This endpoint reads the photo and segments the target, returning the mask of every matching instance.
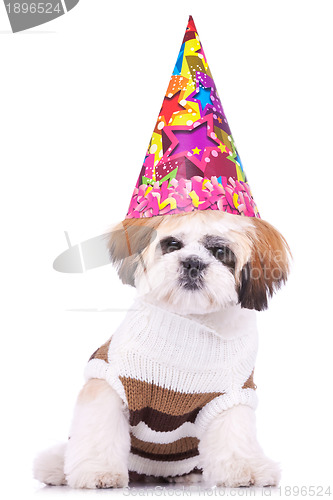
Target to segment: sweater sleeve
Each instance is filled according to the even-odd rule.
[[[91,356],[86,366],[84,374],[85,380],[87,381],[93,378],[106,380],[110,385],[118,394],[124,403],[127,405],[126,395],[122,384],[119,378],[118,367],[115,363],[110,363],[110,349],[113,344],[112,337],[95,351]]]

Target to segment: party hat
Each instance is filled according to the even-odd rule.
[[[192,17],[190,16],[181,48],[158,117],[132,198],[126,218],[140,218],[171,214],[185,213],[197,210],[217,210],[250,217],[260,217],[255,203],[219,97]]]

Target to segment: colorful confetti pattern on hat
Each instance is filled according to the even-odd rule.
[[[190,16],[184,38],[170,82],[167,90],[132,198],[126,218],[141,218],[169,214],[185,213],[197,210],[219,210],[233,214],[255,217],[260,217],[249,186],[225,115],[193,20]]]

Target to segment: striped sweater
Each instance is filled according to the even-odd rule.
[[[253,372],[257,349],[257,335],[253,311],[231,308],[231,314],[225,313],[225,317],[214,328],[214,323],[208,325],[207,316],[184,317],[148,303],[141,299],[136,302],[112,337],[91,356],[86,369],[86,379],[99,378],[107,380],[124,401],[129,411],[131,438],[131,449],[129,459],[129,471],[142,475],[161,477],[181,475],[200,470],[198,446],[200,437],[212,419],[222,411],[238,404],[256,406],[255,386],[253,382]]]

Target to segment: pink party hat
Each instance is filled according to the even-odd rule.
[[[257,207],[255,203],[225,115],[192,17],[190,16],[183,41],[169,85],[163,101],[136,186],[134,190],[126,218],[142,218],[168,214],[177,214],[200,210],[217,210],[250,217],[260,217]]]

